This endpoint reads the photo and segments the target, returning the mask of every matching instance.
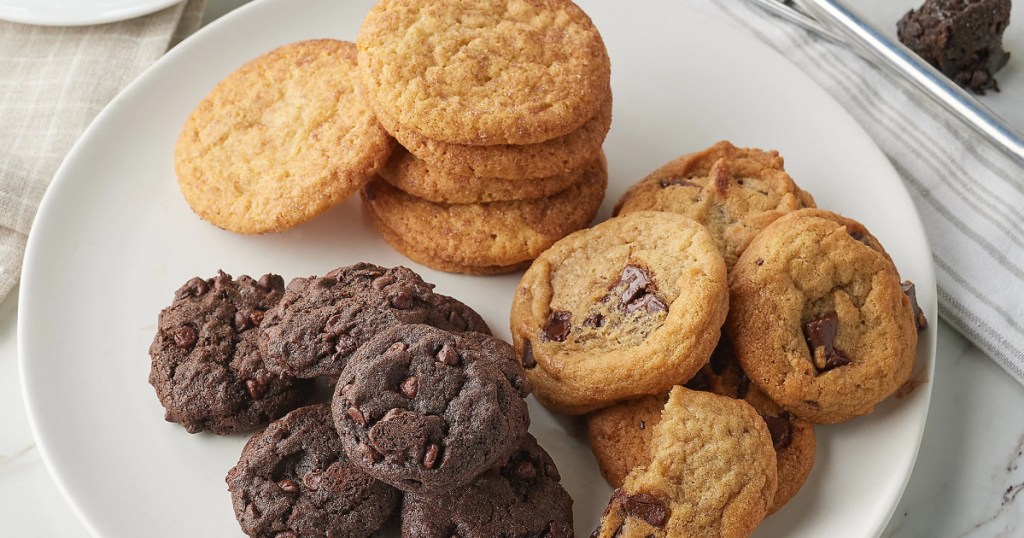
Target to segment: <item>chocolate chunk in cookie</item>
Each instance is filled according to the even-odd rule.
[[[228,472],[226,479],[232,498],[233,508],[243,531],[254,538],[315,537],[367,537],[381,528],[398,508],[401,492],[368,476],[347,459],[332,423],[329,405],[323,404],[298,409],[271,424],[267,429],[257,434],[245,445],[238,464]]]
[[[359,263],[333,270],[322,277],[298,278],[290,282],[279,305],[266,313],[264,322],[261,326],[259,344],[272,371],[305,379],[320,376],[338,377],[351,355],[365,342],[381,331],[397,324],[424,323],[451,331],[469,331],[490,334],[487,325],[475,311],[455,299],[434,292],[432,287],[407,267],[386,268],[367,263]]]
[[[438,496],[406,493],[402,506],[402,538],[448,538],[452,536],[463,538],[513,538],[526,537],[573,538],[572,499],[559,483],[560,475],[549,455],[539,446],[533,436],[527,434],[521,439],[519,447],[502,467],[485,472],[469,484]]]
[[[257,281],[245,275],[236,280],[221,271],[217,276],[209,279],[192,278],[176,292],[172,304],[160,312],[155,339],[149,349],[152,363],[149,379],[166,411],[165,420],[179,423],[192,433],[203,431],[224,434],[242,432],[267,423],[304,403],[313,390],[312,383],[279,376],[268,370],[257,344],[257,330],[266,312],[277,304],[285,291],[281,276],[267,274]]]
[[[529,385],[508,343],[477,333],[455,334],[425,325],[404,325],[386,330],[365,344],[351,359],[339,378],[332,406],[334,419],[346,451],[357,464],[373,476],[408,492],[439,494],[468,483],[484,471],[506,461],[527,429],[530,419],[523,399],[529,392]]]

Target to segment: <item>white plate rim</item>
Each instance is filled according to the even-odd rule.
[[[15,0],[0,0],[0,19],[18,23],[45,26],[80,26],[102,24],[127,20],[152,13],[187,0],[105,0],[94,1],[95,6],[70,6],[65,2],[49,2],[45,0],[33,0],[27,3]]]
[[[80,137],[55,175],[52,184],[43,197],[33,224],[45,218],[61,185],[72,180],[68,163],[74,162],[88,145],[91,138],[114,115],[119,103],[138,88],[150,73],[160,69],[186,50],[195,37],[215,32],[222,26],[250,12],[270,4],[287,4],[289,0],[256,0],[240,7],[204,28],[162,57],[120,93],[101,112]],[[929,262],[926,267],[918,267],[919,294],[929,297],[921,305],[931,323],[919,342],[931,350],[926,370],[927,382],[915,390],[915,394],[923,395],[924,401],[919,420],[915,421],[913,455],[893,499],[888,504],[888,512],[877,520],[875,536],[879,536],[891,518],[906,487],[919,451],[929,407],[935,372],[935,356],[937,312],[934,266]],[[58,489],[78,519],[93,536],[102,536],[61,479],[60,468],[49,448],[43,429],[44,425],[33,401],[36,391],[30,380],[31,361],[25,344],[28,324],[22,323],[23,317],[19,315],[18,329],[18,354],[19,376],[30,426],[45,466]],[[32,292],[36,287],[32,268],[37,261],[34,255],[39,246],[35,235],[30,235],[25,256],[18,311],[31,310]],[[904,206],[912,210],[917,233],[922,237],[927,237],[921,220],[906,188],[900,182],[900,189],[892,195],[904,199]],[[782,55],[754,38],[749,39],[788,63]],[[697,18],[711,20],[691,8],[683,7],[683,11],[691,11]],[[861,135],[871,141],[863,127],[857,125]],[[881,150],[872,141],[871,146],[882,156]],[[887,164],[893,176],[899,178],[894,168]],[[810,84],[824,92],[816,83],[807,78]],[[585,535],[585,529],[577,529],[578,534]]]

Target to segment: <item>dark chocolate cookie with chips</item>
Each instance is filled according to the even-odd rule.
[[[393,326],[362,346],[349,362],[339,379],[332,404],[333,416],[347,454],[371,475],[410,493],[439,494],[468,483],[488,469],[503,464],[516,449],[529,424],[529,416],[524,398],[531,390],[509,344],[479,333],[456,334],[425,325]]]
[[[560,476],[554,463],[532,435],[526,434],[521,441],[519,448],[504,466],[484,473],[470,484],[439,496],[405,494],[401,514],[403,538],[448,538],[452,536],[463,538],[517,538],[526,537],[573,538],[572,499],[559,482]]]
[[[266,274],[257,281],[246,275],[236,280],[220,271],[217,276],[209,279],[193,278],[176,291],[172,304],[160,313],[156,335],[149,351],[152,361],[149,379],[166,411],[165,420],[182,424],[191,433],[206,431],[221,434],[242,432],[267,423],[304,403],[313,389],[312,383],[279,376],[268,371],[257,344],[257,329],[267,310],[277,304],[284,292],[284,281],[279,275]]]
[[[461,302],[433,291],[433,285],[425,282],[413,271],[404,267],[385,268],[366,262],[333,270],[322,277],[296,278],[290,282],[280,303],[268,313],[260,332],[260,346],[272,371],[300,378],[323,376],[336,378],[359,347],[384,329],[399,324],[421,323],[456,332],[468,331],[490,334],[487,325],[477,313]]]
[[[370,536],[385,524],[398,507],[401,492],[366,475],[346,458],[331,420],[330,408],[327,403],[298,409],[271,424],[267,429],[255,435],[246,445],[236,466],[229,471],[226,478],[236,516],[244,532],[250,536],[262,538],[300,538],[337,537],[360,538]]]

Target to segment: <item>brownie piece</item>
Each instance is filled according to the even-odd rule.
[[[999,90],[993,75],[1008,62],[1009,53],[1002,49],[1002,35],[1008,25],[1012,0],[926,0],[918,10],[910,10],[898,23],[898,36],[900,41],[961,86],[981,95],[989,88]]]

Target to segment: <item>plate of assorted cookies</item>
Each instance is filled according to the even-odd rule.
[[[105,110],[71,153],[44,199],[29,243],[19,309],[19,354],[30,417],[45,462],[74,509],[95,536],[424,537],[875,536],[882,532],[910,475],[927,413],[934,349],[935,289],[927,240],[900,178],[861,128],[803,74],[757,41],[666,0],[625,7],[599,2],[261,0],[219,20],[168,54]]]

